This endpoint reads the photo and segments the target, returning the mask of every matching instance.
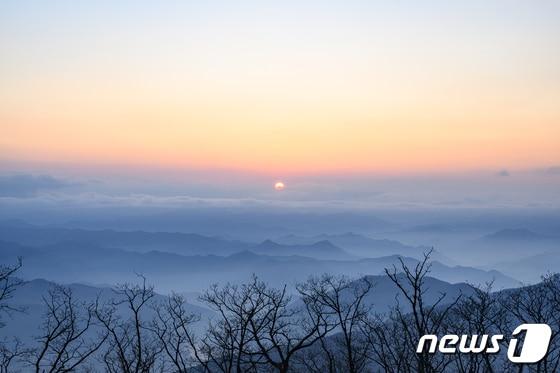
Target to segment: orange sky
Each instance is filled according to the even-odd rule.
[[[0,18],[0,82],[0,159],[31,161],[149,165],[170,167],[236,169],[275,173],[339,171],[403,172],[545,167],[560,164],[560,65],[558,28],[544,9],[514,1],[503,18],[479,14],[463,16],[465,9],[434,9],[434,13],[424,18],[413,10],[389,9],[383,18],[376,9],[350,9],[340,14],[328,4],[322,9],[298,9],[298,4],[289,2],[274,13],[253,3],[249,13],[232,10],[196,9],[198,18],[190,24],[177,15],[165,21],[150,18],[149,8],[133,17],[118,13],[107,21],[90,9],[74,9],[68,4],[58,13],[39,8],[32,12],[14,5],[4,10],[4,24]],[[158,10],[166,16],[184,11],[186,16],[193,13],[180,8]]]

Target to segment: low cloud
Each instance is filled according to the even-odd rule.
[[[35,196],[43,192],[49,192],[59,190],[71,186],[72,184],[60,179],[47,175],[15,174],[17,175],[0,175],[0,197],[5,197],[26,198]]]
[[[545,173],[549,175],[560,175],[560,166],[552,166],[554,167],[550,167],[545,170]]]
[[[508,170],[504,169],[500,171],[497,174],[497,176],[503,177],[507,177],[511,175],[510,174]]]

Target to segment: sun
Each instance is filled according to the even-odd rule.
[[[283,191],[285,189],[285,185],[284,182],[280,181],[277,181],[274,185],[274,189],[277,191]]]

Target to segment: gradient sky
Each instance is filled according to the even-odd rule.
[[[350,172],[392,173],[516,169],[546,169],[560,163],[560,2],[535,0],[407,1],[98,1],[13,1],[0,1],[0,160],[5,162],[120,166],[141,166],[194,169],[240,170],[275,175]]]

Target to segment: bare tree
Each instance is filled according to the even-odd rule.
[[[560,274],[548,274],[542,277],[543,284],[547,290],[547,299],[550,304],[550,307],[556,311],[548,321],[549,324],[553,330],[553,334],[551,338],[551,342],[545,362],[546,369],[549,371],[555,371],[560,370],[560,301]]]
[[[449,317],[449,329],[454,331],[455,334],[463,334],[473,336],[472,338],[480,339],[485,335],[501,334],[506,324],[506,313],[496,297],[491,293],[492,287],[492,283],[488,283],[485,287],[477,287],[473,286],[474,294],[468,296],[464,296],[451,311]],[[472,354],[457,354],[455,361],[455,370],[459,372],[469,373],[486,372],[491,373],[496,371],[499,364],[499,356],[495,354],[481,353],[483,354]]]
[[[255,353],[255,343],[251,329],[251,322],[257,313],[265,308],[267,300],[263,291],[257,289],[263,286],[254,275],[248,284],[238,285],[227,284],[221,288],[217,285],[211,286],[201,298],[210,308],[217,312],[219,317],[210,324],[207,332],[201,340],[199,347],[200,353],[206,355],[208,361],[206,366],[212,366],[212,370],[218,370],[225,373],[236,372],[255,371],[262,362],[259,355]]]
[[[429,259],[432,250],[424,255],[423,260],[417,263],[413,268],[409,268],[400,257],[400,268],[394,267],[385,271],[389,279],[396,285],[410,310],[404,310],[398,302],[393,311],[395,315],[392,318],[394,322],[398,322],[406,343],[406,348],[412,350],[404,355],[408,357],[412,355],[411,369],[420,373],[443,372],[451,360],[440,354],[431,354],[426,351],[415,353],[417,343],[421,336],[429,334],[434,335],[441,335],[446,324],[445,319],[458,301],[460,296],[446,304],[442,304],[446,298],[446,293],[441,293],[437,299],[430,305],[425,303],[425,296],[428,289],[425,282],[430,269]]]
[[[12,297],[17,288],[23,285],[23,281],[19,278],[15,276],[16,272],[23,266],[21,256],[14,265],[0,265],[0,317],[4,314],[9,314],[12,312],[20,312],[24,310],[20,307],[15,307],[8,302]],[[4,324],[0,318],[0,329]]]
[[[107,338],[107,334],[97,335],[94,331],[94,305],[77,302],[74,298],[71,289],[60,286],[56,286],[42,299],[47,309],[42,326],[42,333],[37,339],[39,344],[33,364],[36,372],[47,372],[51,373],[58,372],[72,372],[85,363],[103,344]]]
[[[367,319],[372,309],[372,305],[364,303],[374,284],[367,276],[353,282],[348,277],[325,274],[319,277],[312,277],[306,282],[298,286],[299,292],[311,301],[320,305],[320,309],[325,313],[324,320],[329,319],[335,329],[331,335],[320,337],[319,344],[322,353],[307,354],[302,359],[308,370],[319,372],[335,372],[339,371],[353,373],[364,371],[367,365],[369,345],[362,330]]]
[[[450,299],[443,292],[433,300],[427,297],[430,252],[421,261],[410,268],[400,259],[400,265],[385,270],[387,277],[397,288],[396,304],[387,315],[373,314],[373,304],[369,301],[373,283],[369,277],[353,280],[343,276],[325,275],[314,277],[296,286],[297,296],[288,294],[287,287],[275,288],[253,276],[249,282],[239,285],[212,285],[201,298],[217,315],[209,321],[208,329],[198,337],[193,331],[193,324],[200,321],[200,316],[188,312],[184,298],[176,294],[167,297],[165,302],[157,302],[154,290],[141,275],[141,283],[119,285],[113,291],[113,298],[102,303],[101,296],[92,304],[77,301],[69,288],[55,285],[43,299],[46,309],[36,348],[29,350],[17,339],[0,341],[0,373],[12,371],[19,361],[29,362],[36,373],[99,370],[89,364],[96,356],[107,372],[131,373],[172,372],[230,372],[301,371],[338,373],[344,372],[354,373],[379,370],[394,373],[425,373],[448,372],[475,373],[505,371],[554,372],[560,370],[560,275],[546,275],[539,284],[493,293],[491,284],[480,288],[473,287],[473,293]],[[462,334],[476,336],[501,334],[509,335],[519,323],[544,323],[551,326],[553,333],[547,357],[534,364],[511,364],[503,354],[433,354],[426,351],[416,352],[418,340],[424,335]],[[13,276],[21,264],[20,260],[14,267],[0,267],[0,311],[9,312],[21,310],[6,303],[21,283]]]
[[[197,344],[198,356],[206,356],[205,368],[210,371],[235,372],[258,371],[268,367],[280,372],[288,371],[293,358],[298,352],[312,345],[331,330],[329,324],[325,322],[325,315],[318,302],[304,294],[298,302],[293,302],[292,296],[288,295],[285,287],[281,289],[271,288],[254,276],[249,282],[240,286],[228,284],[222,287],[212,286],[201,298],[220,316],[210,323],[208,331]]]
[[[115,298],[103,306],[97,303],[94,314],[108,334],[108,346],[103,356],[103,361],[108,372],[137,373],[146,373],[154,371],[157,366],[157,361],[162,349],[149,327],[146,312],[150,306],[155,294],[152,286],[148,286],[145,277],[139,275],[142,284],[124,284],[117,286],[114,290]],[[122,315],[129,315],[128,319]]]
[[[9,301],[13,296],[14,292],[24,283],[20,278],[16,277],[16,273],[22,266],[21,256],[14,265],[0,265],[0,328],[4,327],[5,325],[1,318],[3,316],[10,316],[14,312],[23,312],[25,308],[12,305]],[[28,356],[30,350],[24,347],[19,339],[15,338],[11,339],[4,339],[0,340],[0,373],[8,372],[14,362]]]
[[[181,373],[185,373],[197,364],[205,370],[209,371],[207,360],[199,354],[199,347],[190,325],[196,322],[200,321],[200,316],[188,312],[185,308],[185,301],[183,297],[176,294],[169,296],[165,304],[157,306],[155,319],[152,325],[155,334],[158,338],[168,358],[171,362],[176,372]]]
[[[28,360],[34,350],[27,348],[18,338],[14,338],[10,340],[4,340],[0,345],[0,373],[7,373],[17,371],[12,368],[14,363],[19,362],[24,362]]]
[[[416,359],[414,347],[410,345],[410,342],[402,327],[403,317],[410,316],[392,311],[387,317],[378,314],[370,317],[363,328],[363,333],[366,337],[370,347],[369,356],[370,360],[384,372],[393,373],[405,372],[410,373],[415,372],[415,368],[416,364],[413,363]]]
[[[542,323],[547,324],[551,327],[552,331],[551,341],[548,352],[544,359],[534,364],[518,364],[516,367],[521,373],[526,367],[528,371],[543,372],[555,372],[559,370],[560,366],[560,342],[559,338],[560,318],[559,310],[560,290],[560,278],[556,275],[543,276],[543,281],[538,284],[502,292],[499,299],[501,305],[508,314],[505,330],[510,335],[514,328],[521,323]]]
[[[259,352],[264,358],[267,363],[279,372],[283,373],[289,370],[292,359],[296,353],[313,345],[326,335],[334,326],[327,321],[324,305],[317,301],[317,297],[300,291],[301,300],[292,305],[292,297],[287,294],[286,285],[281,289],[270,288],[262,282],[254,280],[252,288],[254,293],[264,300],[264,305],[255,311],[250,321],[251,331]]]

